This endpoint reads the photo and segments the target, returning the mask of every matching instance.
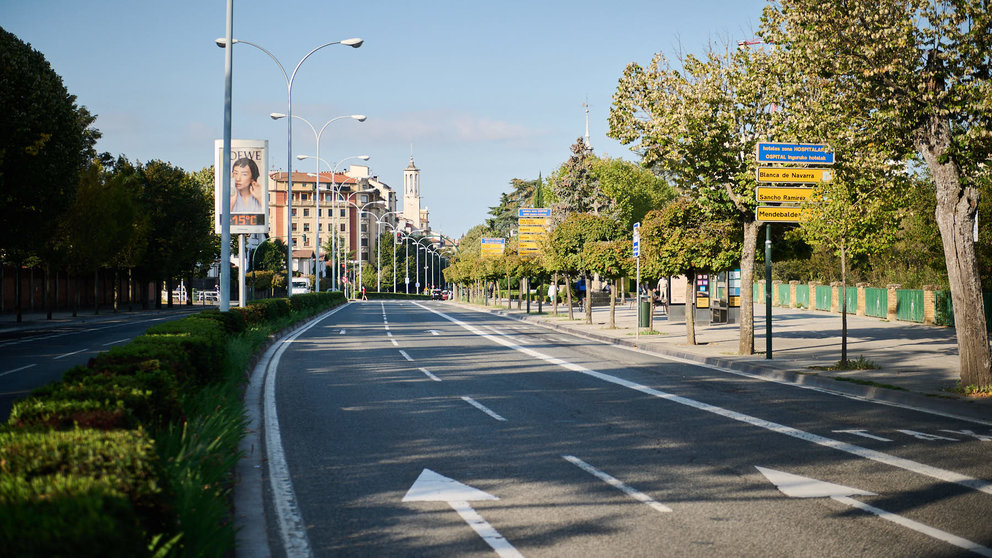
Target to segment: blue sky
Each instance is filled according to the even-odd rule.
[[[359,50],[333,45],[314,54],[301,67],[293,84],[293,111],[319,126],[335,116],[359,113],[369,116],[364,124],[345,119],[331,124],[321,140],[321,157],[332,163],[352,155],[369,154],[371,171],[402,194],[402,175],[411,151],[421,172],[422,204],[430,208],[432,228],[455,238],[482,221],[513,178],[546,177],[569,156],[569,146],[585,131],[583,102],[590,105],[590,136],[595,153],[635,160],[633,152],[605,136],[611,99],[624,68],[629,62],[648,63],[655,52],[700,51],[708,43],[753,38],[765,0],[625,1],[402,1],[366,0],[362,2],[235,0],[234,37],[261,44],[291,70],[309,50],[326,42],[361,36],[366,42]],[[73,95],[99,117],[95,125],[104,133],[97,149],[143,161],[162,159],[192,171],[212,164],[212,141],[223,136],[224,51],[213,42],[225,32],[225,0],[172,0],[165,2],[122,0],[0,0],[0,25],[44,54]],[[286,112],[286,85],[276,65],[260,51],[243,44],[234,50],[233,138],[270,140],[270,160],[279,171],[286,168],[286,122],[270,120],[269,112]],[[293,154],[314,154],[314,134],[298,120],[294,125]],[[294,161],[294,169],[313,172],[312,161]]]

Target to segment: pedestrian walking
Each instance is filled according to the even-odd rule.
[[[548,289],[548,295],[549,303],[554,304],[557,291],[557,287],[555,283],[550,283]]]
[[[361,289],[361,297],[362,301],[366,301],[368,300],[367,298],[366,289],[364,285],[363,285]]]

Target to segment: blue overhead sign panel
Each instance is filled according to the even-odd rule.
[[[518,218],[533,218],[550,217],[551,208],[518,208]]]
[[[797,163],[820,164],[834,164],[834,153],[828,145],[822,144],[762,143],[757,143],[757,163]]]

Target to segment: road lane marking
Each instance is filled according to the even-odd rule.
[[[122,339],[115,341],[114,341],[107,343],[105,343],[101,346],[107,346],[116,344],[130,341],[133,338],[124,338],[126,339]]]
[[[419,368],[419,370],[432,380],[437,382],[441,382],[443,380],[433,374],[425,368]]]
[[[785,495],[794,498],[829,498],[844,504],[878,516],[879,517],[936,539],[983,556],[992,557],[992,549],[952,534],[881,509],[851,498],[854,495],[877,495],[874,493],[865,491],[780,471],[755,466],[759,471]]]
[[[489,501],[500,500],[497,497],[439,474],[425,468],[401,501],[404,502],[446,502],[501,558],[523,558],[522,554],[518,551],[494,528],[472,508],[469,502],[483,500]]]
[[[564,459],[597,478],[618,489],[634,499],[647,505],[658,512],[672,512],[672,509],[667,507],[639,491],[633,488],[612,476],[604,472],[599,470],[580,459],[571,455],[562,455]]]
[[[253,375],[260,374],[264,377],[260,405],[262,411],[264,427],[266,456],[273,504],[276,514],[276,521],[287,556],[313,556],[306,530],[306,526],[298,506],[282,443],[276,403],[276,380],[280,359],[285,351],[295,339],[324,320],[347,306],[341,305],[289,335],[271,346],[257,366]]]
[[[408,361],[414,361],[414,359],[408,355],[405,351],[401,350],[400,349],[400,354]]]
[[[957,484],[988,494],[992,494],[992,482],[967,476],[959,473],[836,440],[788,426],[662,391],[611,375],[595,371],[573,363],[534,350],[498,336],[494,336],[444,313],[422,305],[414,303],[421,308],[436,314],[469,331],[504,346],[566,369],[661,399],[690,407],[787,436],[936,479]]]
[[[908,435],[921,440],[930,441],[942,440],[949,441],[959,441],[958,439],[937,435],[924,433],[911,430],[896,429],[899,432]]]
[[[886,438],[870,434],[868,434],[866,429],[846,429],[844,430],[833,430],[834,433],[847,433],[859,436],[870,439],[886,442],[892,442],[893,440]]]
[[[53,360],[57,360],[60,359],[77,354],[90,350],[87,348],[88,349],[84,349],[68,353],[55,357],[53,357]]]
[[[25,370],[26,369],[36,366],[36,364],[31,364],[24,366],[10,370],[6,371],[7,372],[0,373],[0,377],[10,374]]]
[[[974,431],[966,429],[961,430],[941,430],[941,431],[960,435],[971,436],[979,440],[984,442],[988,441],[992,441],[992,436],[977,434]]]
[[[460,398],[474,407],[488,415],[496,420],[505,422],[508,419],[506,419],[470,397],[464,396]]]

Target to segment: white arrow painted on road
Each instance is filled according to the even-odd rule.
[[[499,556],[506,558],[523,558],[521,554],[470,506],[469,501],[498,500],[499,498],[439,474],[429,469],[424,469],[402,500],[402,502],[447,502]]]
[[[980,555],[992,558],[992,549],[954,535],[864,503],[849,497],[855,495],[876,495],[874,493],[817,480],[772,469],[755,467],[786,496],[797,498],[829,498],[847,505],[864,511],[931,537]]]
[[[427,330],[426,332],[431,334],[435,336],[439,336],[440,334],[440,332],[436,330]]]

